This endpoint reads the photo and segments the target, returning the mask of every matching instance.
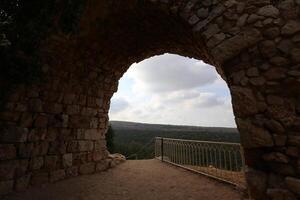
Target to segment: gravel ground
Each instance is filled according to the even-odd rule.
[[[58,182],[54,184],[50,184],[30,189],[24,192],[12,194],[3,199],[8,200],[203,200],[237,200],[241,199],[240,193],[231,186],[185,170],[156,160],[141,160],[139,161],[128,161],[115,168],[99,174],[89,175],[82,176]]]

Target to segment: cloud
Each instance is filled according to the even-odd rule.
[[[214,68],[203,63],[203,62],[174,55],[166,54],[166,55],[154,57],[137,64],[134,64],[123,77],[120,82],[119,90],[114,96],[111,103],[110,116],[110,120],[121,120],[152,123],[175,124],[185,125],[216,126],[236,127],[232,110],[230,93],[226,84],[217,74]]]
[[[169,54],[165,54],[162,56],[156,56],[138,63],[133,64],[128,73],[130,74],[129,77],[133,79],[135,83],[135,91],[144,91],[156,93],[177,91],[196,88],[212,83],[217,80],[217,76],[214,68],[200,61],[192,59],[188,59],[177,55]]]
[[[129,105],[128,101],[121,97],[116,97],[118,98],[112,98],[111,102],[110,111],[110,112],[115,113],[117,113],[123,111],[127,108],[129,107]]]

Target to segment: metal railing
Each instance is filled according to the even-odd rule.
[[[245,164],[244,163],[243,150],[240,144],[236,143],[214,142],[204,141],[188,140],[165,138],[156,137],[155,140],[155,157],[160,160],[199,173],[203,174],[228,183],[238,186],[242,187],[246,187],[246,183],[245,179],[244,168]]]

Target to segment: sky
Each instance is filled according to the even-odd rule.
[[[147,123],[163,124],[186,125],[204,126],[213,127],[236,127],[233,114],[230,93],[228,87],[225,82],[217,73],[214,67],[207,64],[201,61],[172,54],[164,54],[159,56],[155,56],[138,63],[134,63],[119,81],[119,88],[112,98],[109,115],[111,120],[129,121]]]

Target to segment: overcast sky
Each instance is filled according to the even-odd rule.
[[[229,90],[226,84],[217,73],[215,68],[200,61],[170,54],[164,54],[164,55],[152,57],[139,63],[134,63],[120,80],[118,92],[114,94],[111,103],[110,114],[110,120],[117,120],[150,123],[185,125],[236,127],[233,114]]]

